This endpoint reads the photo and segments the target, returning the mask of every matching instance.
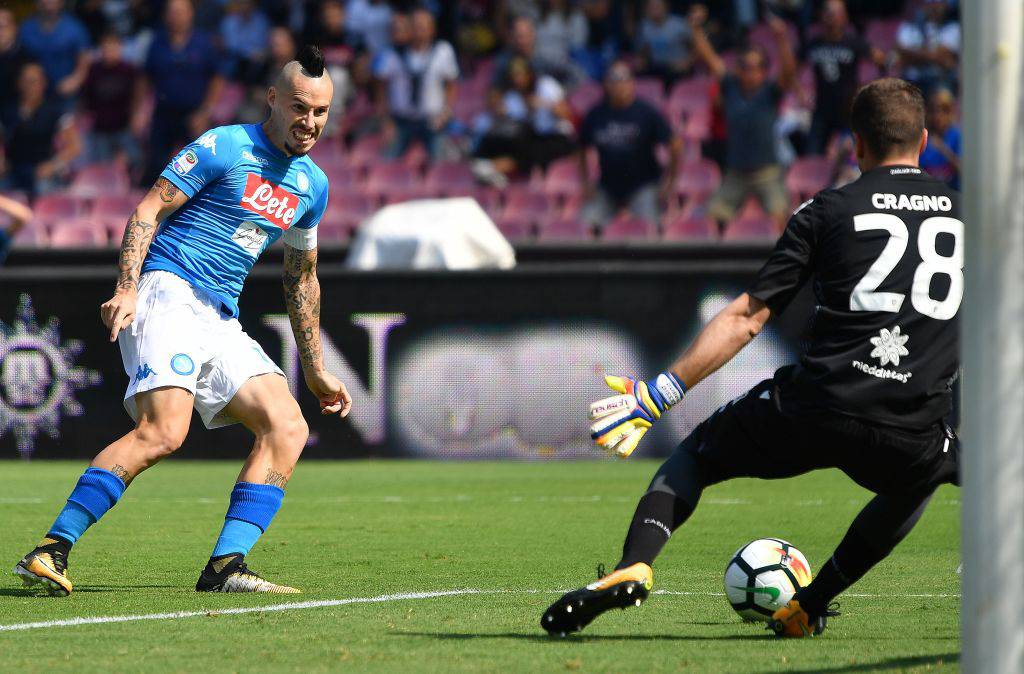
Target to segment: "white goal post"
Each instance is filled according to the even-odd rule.
[[[962,671],[974,674],[1002,674],[1024,672],[1024,422],[1024,96],[1024,2],[1020,0],[968,0],[963,3],[963,56],[961,77],[964,148],[961,172],[966,230],[966,296],[963,315],[963,532]]]

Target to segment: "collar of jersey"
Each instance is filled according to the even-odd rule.
[[[289,161],[296,158],[286,154],[274,145],[263,129],[263,123],[258,123],[254,125],[257,133],[262,142],[263,150],[273,155],[274,158]]]

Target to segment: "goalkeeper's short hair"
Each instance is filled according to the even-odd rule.
[[[850,120],[852,130],[860,137],[873,155],[879,159],[896,154],[916,151],[925,127],[925,103],[921,90],[910,82],[897,78],[883,78],[868,83],[857,92],[852,104]]]

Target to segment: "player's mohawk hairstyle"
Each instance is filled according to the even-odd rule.
[[[323,54],[319,48],[313,45],[305,45],[299,52],[296,59],[301,66],[304,72],[309,76],[316,78],[321,77],[324,72],[325,66]]]

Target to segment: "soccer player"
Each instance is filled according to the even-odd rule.
[[[309,46],[283,69],[267,93],[270,116],[265,123],[214,128],[178,153],[130,217],[122,243],[115,295],[101,307],[102,320],[119,344],[129,383],[124,401],[137,426],[100,452],[80,479],[42,542],[13,569],[28,585],[39,583],[52,595],[67,596],[73,589],[67,573],[68,553],[85,531],[115,505],[135,476],[175,451],[185,438],[194,407],[209,429],[240,422],[255,434],[255,444],[234,485],[223,528],[197,584],[196,591],[295,593],[296,589],[270,583],[248,569],[243,559],[269,525],[283,502],[284,490],[307,439],[308,428],[281,370],[240,327],[237,301],[245,279],[260,253],[280,237],[284,243],[284,292],[306,384],[319,401],[322,413],[347,415],[352,400],[342,382],[324,369],[319,328],[320,291],[316,273],[317,251],[316,230],[328,200],[327,178],[308,156],[327,122],[333,87],[319,51]]]
[[[692,514],[705,487],[736,477],[783,478],[834,466],[876,495],[857,517],[817,577],[773,616],[770,626],[779,635],[798,637],[822,633],[832,600],[888,555],[917,522],[936,487],[945,483],[959,484],[959,441],[943,420],[951,408],[951,389],[959,368],[958,312],[963,294],[964,227],[959,218],[959,194],[918,169],[918,157],[927,142],[921,91],[903,80],[877,79],[859,90],[852,106],[852,125],[862,177],[847,186],[821,192],[797,209],[752,287],[716,316],[670,369],[647,382],[609,375],[605,382],[619,394],[591,405],[592,435],[598,445],[626,458],[651,426],[692,388],[735,356],[758,333],[773,314],[783,311],[801,286],[811,279],[818,304],[809,343],[798,364],[787,366],[719,410],[697,427],[662,465],[636,508],[616,571],[562,597],[541,616],[541,627],[554,634],[578,631],[607,609],[641,604],[653,586],[652,564],[667,540]]]

